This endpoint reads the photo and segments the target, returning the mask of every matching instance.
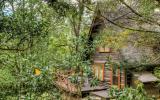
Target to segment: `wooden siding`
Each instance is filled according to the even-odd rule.
[[[93,58],[93,71],[98,78],[100,73],[101,74],[102,74],[104,78],[103,77],[103,81],[105,81],[109,86],[116,85],[120,88],[124,88],[126,82],[125,78],[126,80],[125,76],[125,72],[124,68],[118,68],[116,73],[117,73],[116,77],[114,73],[115,69],[113,69],[114,66],[113,65],[109,65],[109,67],[106,67],[105,64],[107,64],[109,60],[110,57],[111,59],[111,60],[115,62],[119,62],[120,58],[119,54],[118,52],[114,53],[116,52],[111,52],[111,49],[104,46],[105,47],[101,47],[97,48],[97,50],[94,55]],[[103,66],[103,72],[99,72],[99,69],[101,69],[102,67]],[[97,65],[99,64],[99,68],[96,68],[94,67]],[[98,69],[98,72],[95,70]],[[114,82],[114,80],[116,81],[118,82]]]
[[[120,87],[123,88],[125,87],[126,83],[126,77],[125,70],[124,68],[121,72],[121,83]]]

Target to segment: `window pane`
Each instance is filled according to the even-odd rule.
[[[96,76],[98,79],[98,75],[99,74],[98,70],[99,72],[98,67],[97,65],[95,71],[96,69]]]
[[[103,80],[103,66],[101,65],[99,69],[100,69],[99,78],[102,82]]]
[[[103,81],[103,74],[104,76],[103,72],[104,68],[103,70],[103,64],[95,64],[94,67],[95,71],[94,69],[95,73],[95,78],[96,76],[99,80]]]

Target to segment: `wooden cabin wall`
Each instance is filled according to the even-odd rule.
[[[105,46],[97,48],[97,50],[94,55],[93,58],[93,71],[96,77],[99,77],[99,79],[102,81],[106,82],[109,86],[116,85],[120,88],[124,88],[126,84],[126,77],[125,73],[126,74],[124,69],[122,65],[121,69],[120,67],[117,68],[112,65],[106,66],[107,62],[109,65],[108,60],[109,62],[109,57],[111,57],[113,61],[118,61],[119,59],[119,55],[116,51],[116,53],[111,51],[111,49],[106,47],[107,46]],[[100,79],[100,77],[98,76],[105,77],[102,79]],[[100,69],[103,72],[99,72]],[[117,75],[114,74],[118,73],[117,74]],[[115,72],[116,71],[118,72]]]
[[[112,69],[111,76],[112,74],[111,79],[112,80],[111,83],[112,81],[111,85],[115,85],[118,86],[119,89],[124,88],[126,83],[126,78],[124,77],[126,77],[124,68],[119,68],[121,67],[114,69]],[[115,72],[114,73],[114,71],[115,71]]]
[[[110,86],[112,85],[112,79],[113,81],[112,76],[112,69],[107,67],[105,67],[104,75],[104,79],[106,83]]]
[[[94,74],[100,81],[104,81],[105,82],[111,87],[113,85],[117,85],[119,89],[120,88],[124,88],[126,84],[126,80],[125,71],[124,69],[119,69],[121,68],[116,69],[117,72],[114,73],[114,70],[116,70],[112,68],[112,64],[109,68],[105,67],[104,68],[105,64],[94,64],[93,66],[93,70]]]
[[[124,88],[126,84],[126,72],[124,68],[123,70],[121,70],[120,74],[121,74],[120,79],[121,83],[120,81],[120,88]]]

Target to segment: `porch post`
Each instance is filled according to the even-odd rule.
[[[120,67],[118,67],[118,87],[120,90],[121,86],[121,74]]]
[[[101,80],[105,81],[104,80],[105,75],[104,77],[105,71],[105,62],[103,65],[102,71],[103,69],[103,77],[102,75],[103,79]]]
[[[113,83],[113,69],[111,64],[110,69],[110,84],[112,87]]]

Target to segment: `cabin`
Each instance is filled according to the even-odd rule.
[[[92,69],[95,75],[100,81],[104,81],[105,82],[110,86],[115,85],[119,87],[117,88],[122,88],[124,87],[126,83],[125,78],[125,70],[124,66],[121,66],[119,62],[120,56],[118,53],[112,52],[111,48],[103,47],[98,47],[93,57],[93,60]],[[112,58],[112,61],[116,62],[112,64],[109,60],[111,58]]]
[[[92,65],[92,69],[95,76],[101,81],[107,84],[109,88],[112,86],[116,86],[120,89],[123,89],[127,83],[126,79],[126,75],[125,66],[122,66],[119,61],[121,58],[119,53],[117,52],[113,52],[112,49],[105,46],[101,47],[98,47],[92,58],[93,60]],[[91,98],[98,98],[95,100],[110,100],[109,91],[109,89],[105,89],[107,90],[103,90],[90,92],[90,96],[91,100],[93,99]],[[110,58],[112,58],[112,62],[114,62],[115,63],[111,63],[110,61]]]
[[[69,77],[74,73],[72,72],[66,72],[66,73],[59,71],[57,71],[57,76],[55,84],[60,89],[64,90],[74,95],[78,95],[82,94],[82,96],[88,94],[86,95],[90,95],[90,99],[93,100],[110,100],[111,97],[110,97],[108,92],[110,87],[115,86],[119,88],[120,89],[122,89],[127,86],[136,87],[138,81],[144,84],[145,89],[150,96],[154,96],[159,99],[160,95],[160,89],[156,87],[156,83],[159,79],[152,74],[152,71],[137,72],[133,72],[135,71],[132,67],[132,69],[127,68],[124,64],[121,63],[122,59],[125,60],[129,60],[127,61],[133,65],[134,65],[135,61],[140,63],[142,54],[153,53],[151,49],[149,48],[138,48],[134,47],[132,43],[129,41],[134,41],[138,38],[137,37],[133,35],[128,37],[128,44],[123,48],[117,51],[106,45],[99,45],[96,49],[92,54],[87,54],[87,59],[91,59],[91,61],[92,65],[90,66],[94,75],[101,82],[96,86],[92,87],[90,83],[90,77],[83,79],[83,84],[79,85],[72,83],[70,82]],[[108,12],[102,11],[101,9],[97,9],[95,12],[94,19],[93,19],[91,27],[90,27],[88,43],[89,47],[92,47],[94,39],[100,34],[101,34],[102,30],[106,28],[107,27],[112,27],[114,31],[118,32],[117,33],[125,31],[120,28],[116,26],[111,26],[111,23],[106,22],[106,20],[102,17],[98,15],[102,15],[108,18],[110,18],[110,14],[113,16],[120,16],[125,15],[126,17],[135,16],[135,15],[131,13],[129,14],[125,14],[129,9],[126,10],[126,8],[122,9],[124,7],[120,7],[122,11]],[[123,22],[130,26],[136,27],[140,25],[138,25],[134,23],[126,21],[124,19],[119,21],[119,22]],[[160,64],[160,59],[157,59],[156,64]],[[81,77],[78,77],[77,80],[81,80]],[[83,86],[82,87],[81,90],[79,86]]]
[[[105,44],[109,44],[109,42],[107,43],[103,43],[103,45],[99,46],[96,50],[91,57],[92,59],[92,68],[95,75],[98,79],[107,83],[109,87],[113,86],[117,86],[120,90],[126,86],[136,87],[136,82],[139,82],[144,84],[144,88],[149,96],[159,98],[160,96],[160,88],[157,87],[157,81],[160,81],[157,77],[153,75],[153,69],[155,68],[150,67],[150,69],[143,69],[143,71],[137,71],[134,66],[136,62],[140,65],[136,67],[150,65],[150,66],[154,65],[159,66],[160,62],[160,58],[158,56],[152,63],[152,60],[149,54],[154,55],[154,48],[150,47],[135,47],[133,43],[133,41],[137,41],[138,37],[137,32],[134,32],[125,39],[129,42],[127,42],[126,46],[121,48],[117,51],[112,50],[112,47],[108,47]],[[107,6],[102,3],[100,3],[98,8],[95,13],[95,17],[91,26],[90,32],[89,34],[91,38],[90,40],[94,40],[94,38],[100,34],[105,30],[110,28],[116,33],[121,33],[125,32],[125,29],[124,29],[115,23],[121,23],[121,26],[130,27],[134,29],[135,27],[135,29],[139,27],[148,30],[146,29],[151,28],[158,31],[157,26],[152,25],[148,25],[144,23],[139,24],[138,22],[131,20],[125,18],[129,18],[136,17],[135,13],[131,12],[127,7],[121,5],[116,9],[110,9],[108,10],[104,8]],[[104,90],[100,91],[90,92],[91,98],[95,97],[99,100],[105,100],[109,98],[109,96],[107,90],[105,91]],[[126,68],[127,64],[126,66],[122,64],[121,65],[121,60],[126,61],[130,64],[132,68]],[[110,63],[110,57],[112,59],[111,61],[115,63]],[[157,15],[156,20],[160,20]],[[155,12],[152,14],[156,16]],[[147,60],[145,63],[142,61]],[[147,57],[149,58],[144,58]]]

